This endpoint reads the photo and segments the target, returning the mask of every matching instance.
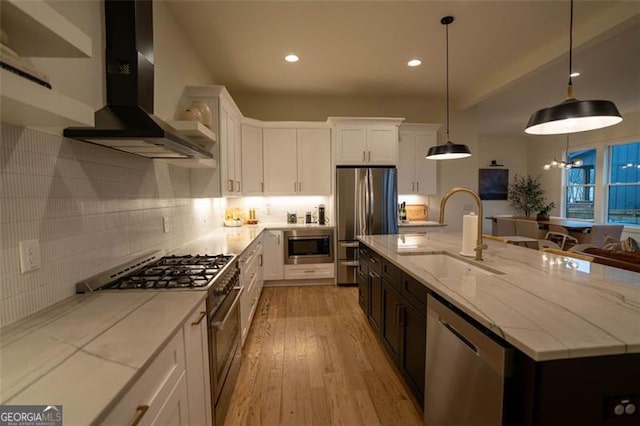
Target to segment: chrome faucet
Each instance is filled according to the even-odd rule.
[[[483,211],[482,202],[478,194],[471,189],[464,187],[454,187],[445,194],[442,199],[440,205],[439,223],[444,224],[445,205],[448,200],[454,193],[461,192],[467,192],[473,196],[477,204],[478,212],[477,241],[475,251],[476,252],[475,259],[481,261],[482,260],[482,251],[488,247],[483,244],[482,233],[482,223]]]

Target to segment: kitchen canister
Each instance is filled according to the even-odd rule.
[[[463,216],[462,243],[462,250],[460,254],[467,257],[475,257],[476,254],[475,250],[477,242],[477,236],[478,216],[472,212]]]

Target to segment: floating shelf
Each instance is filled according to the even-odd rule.
[[[168,124],[176,130],[190,139],[194,142],[202,146],[207,149],[210,149],[217,140],[217,137],[215,133],[201,123],[196,121],[185,121],[170,121]]]
[[[213,169],[217,168],[217,161],[214,159],[194,159],[172,160],[168,160],[159,160],[173,165],[185,168],[198,169]]]
[[[0,88],[1,101],[0,120],[7,123],[25,127],[50,129],[59,134],[63,128],[70,126],[94,126],[94,109],[91,107],[76,100],[21,77],[4,69],[0,69],[0,80],[2,84]],[[3,15],[5,1],[3,0]]]
[[[9,38],[7,45],[18,54],[25,57],[62,57],[66,58],[77,57],[84,58],[92,56],[92,39],[44,2],[39,0],[2,0],[1,26]]]

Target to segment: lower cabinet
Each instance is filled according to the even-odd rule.
[[[189,415],[188,394],[186,382],[184,334],[181,328],[169,343],[156,358],[109,414],[102,424],[109,425],[123,425],[127,424],[148,425],[185,425],[190,423]]]
[[[334,277],[334,271],[335,267],[333,263],[323,263],[319,264],[311,264],[289,265],[284,265],[284,280],[305,279],[329,279]]]
[[[280,230],[265,230],[263,233],[263,258],[264,262],[263,269],[263,276],[264,280],[282,280],[284,277],[284,259],[283,236],[283,232]]]
[[[359,301],[361,307],[367,316],[372,327],[377,333],[383,345],[400,372],[419,405],[423,408],[424,402],[426,340],[426,306],[428,291],[422,284],[386,260],[381,259],[376,253],[371,252],[365,247],[365,254],[370,253],[369,261],[360,250],[360,265],[358,269]]]
[[[241,329],[241,344],[244,345],[252,321],[257,308],[263,285],[262,271],[263,259],[263,249],[262,238],[259,238],[250,245],[239,257],[240,273],[240,281],[243,291],[240,297]]]
[[[189,405],[190,423],[196,425],[211,426],[212,422],[211,392],[208,350],[208,325],[205,300],[183,325],[185,346],[187,387],[189,399]]]

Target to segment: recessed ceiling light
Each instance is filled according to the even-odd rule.
[[[572,72],[570,75],[570,77],[575,77],[580,76],[580,72]]]
[[[422,64],[422,61],[419,59],[412,59],[408,61],[407,65],[410,67],[416,67]]]
[[[285,59],[287,62],[294,63],[299,61],[299,57],[297,55],[293,54],[289,54],[285,56]]]

